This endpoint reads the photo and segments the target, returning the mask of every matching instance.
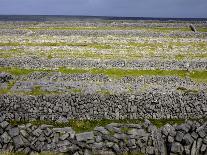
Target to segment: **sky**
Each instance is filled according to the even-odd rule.
[[[103,16],[112,16],[133,17],[161,17],[192,18],[207,18],[207,0],[0,0],[0,15],[80,15]]]

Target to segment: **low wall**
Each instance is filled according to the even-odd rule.
[[[10,124],[1,117],[0,120],[0,151],[6,151],[23,152],[27,153],[47,151],[52,152],[59,152],[77,155],[88,155],[92,154],[105,155],[111,155],[127,153],[136,153],[140,152],[144,154],[159,155],[174,155],[176,154],[207,155],[207,122],[196,122],[188,121],[181,125],[174,126],[167,124],[161,128],[157,128],[147,120],[142,124],[123,124],[111,123],[104,127],[96,127],[93,131],[81,133],[76,133],[71,127],[59,128],[55,128],[50,125],[46,125],[36,126],[29,124],[14,126]]]
[[[33,119],[48,120],[54,120],[83,119],[152,119],[159,119],[180,118],[178,119],[195,118],[193,119],[203,118],[207,116],[207,97],[206,93],[181,93],[173,92],[169,93],[151,92],[146,92],[144,93],[140,93],[136,95],[123,94],[119,95],[80,94],[71,94],[56,96],[27,96],[5,95],[0,95],[0,111],[6,115],[7,120],[15,119],[16,120],[29,120]]]

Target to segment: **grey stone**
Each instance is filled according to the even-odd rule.
[[[154,147],[150,146],[147,146],[146,151],[146,153],[150,155],[154,154]]]
[[[207,145],[203,144],[201,147],[200,151],[203,153],[205,153],[207,149]]]
[[[186,124],[183,124],[176,126],[176,130],[180,130],[186,133],[190,130],[191,126],[189,124],[185,123]]]
[[[113,145],[113,149],[118,155],[119,153],[120,155],[121,151],[118,145],[116,144]]]
[[[102,141],[102,137],[98,135],[98,136],[95,137],[95,141],[97,142],[101,142]]]
[[[42,131],[40,128],[38,128],[32,132],[34,136],[35,135],[37,137],[41,135]]]
[[[60,138],[60,140],[64,140],[68,138],[69,136],[69,134],[67,133],[65,134],[64,134],[58,138]]]
[[[5,115],[1,116],[0,117],[0,123],[4,121],[5,119]]]
[[[109,131],[103,127],[95,127],[94,131],[97,131],[103,134],[109,134]]]
[[[146,136],[148,134],[143,130],[145,129],[131,129],[133,130],[129,130],[127,134],[129,134],[131,138],[135,138],[136,137],[137,138]]]
[[[178,131],[176,135],[175,139],[177,142],[181,142],[184,136],[184,133],[180,131]]]
[[[110,148],[115,144],[112,142],[106,142],[106,146]]]
[[[173,144],[172,142],[171,151],[171,152],[176,153],[182,154],[184,150],[183,146],[179,143],[178,142],[174,142]]]
[[[2,139],[4,143],[9,143],[11,141],[11,137],[9,136],[7,132],[4,132],[1,136]]]
[[[170,133],[176,130],[169,124],[167,124],[163,126],[162,129],[162,133],[166,136]]]
[[[126,134],[121,133],[123,134],[119,134],[115,133],[113,136],[118,139],[120,140],[124,140],[126,138]]]
[[[67,118],[60,116],[58,120],[56,121],[60,123],[64,123],[68,122]]]
[[[84,155],[92,155],[92,152],[90,150],[86,149],[85,148]]]
[[[192,146],[191,149],[191,155],[196,155],[196,141],[194,141]]]
[[[174,142],[174,137],[170,136],[168,136],[168,142],[170,143]]]
[[[194,140],[188,132],[183,138],[183,141],[185,145],[189,145],[193,143]]]
[[[203,139],[203,143],[206,144],[207,144],[207,137],[206,135]]]
[[[60,151],[58,152],[65,153],[70,151],[70,148],[67,146],[60,146],[58,150]]]
[[[4,121],[0,123],[0,127],[4,129],[10,124],[6,121]]]
[[[184,146],[184,150],[186,155],[190,155],[191,151],[190,148],[191,150],[191,145],[187,145],[189,146]]]
[[[12,137],[14,137],[20,134],[19,128],[17,127],[13,127],[15,128],[11,128],[9,131],[9,135]]]
[[[204,131],[205,126],[200,126],[202,127],[199,127],[196,131],[201,138],[205,137],[206,136],[205,129]]]
[[[76,134],[76,137],[77,141],[82,141],[93,140],[94,139],[94,135],[93,132],[86,132],[84,133]]]
[[[15,147],[16,148],[18,148],[24,145],[24,143],[21,137],[22,136],[17,135],[19,136],[14,137],[13,140]]]
[[[191,135],[195,140],[198,138],[198,134],[196,132],[192,132]]]
[[[198,138],[197,143],[196,149],[196,153],[199,154],[199,151],[202,145],[202,138]]]
[[[103,142],[98,142],[100,143],[94,143],[92,147],[92,148],[96,150],[101,149],[102,149],[104,145]]]

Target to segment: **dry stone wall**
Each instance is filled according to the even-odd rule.
[[[33,126],[31,123],[17,126],[12,125],[5,120],[4,115],[0,119],[0,151],[8,151],[23,152],[27,153],[47,151],[52,152],[58,152],[79,155],[90,155],[94,154],[103,155],[111,155],[129,153],[136,153],[140,152],[149,155],[175,155],[179,154],[192,155],[207,155],[207,122],[199,122],[187,121],[186,123],[179,125],[171,125],[167,124],[161,128],[157,128],[147,120],[142,124],[123,124],[111,123],[104,127],[100,126],[95,127],[93,131],[80,133],[76,133],[71,127],[60,128],[56,128],[50,125]]]
[[[44,120],[52,120],[85,119],[137,119],[144,118],[163,119],[178,118],[182,119],[189,118],[196,118],[194,119],[202,118],[207,116],[207,108],[206,93],[202,92],[198,93],[179,93],[173,92],[169,93],[153,92],[145,92],[134,95],[130,94],[111,95],[89,94],[78,94],[80,93],[63,95],[37,96],[29,96],[7,95],[0,95],[0,111],[5,114],[8,120],[14,119],[19,120],[39,119]]]

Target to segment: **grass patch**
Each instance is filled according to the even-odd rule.
[[[69,90],[72,92],[75,93],[81,93],[82,92],[81,89],[74,88]]]
[[[99,126],[105,126],[111,123],[131,124],[140,124],[144,122],[144,120],[142,119],[131,119],[117,120],[113,120],[104,119],[100,120],[69,120],[69,121],[64,123],[60,123],[53,121],[44,121],[40,120],[32,121],[11,121],[9,122],[13,125],[19,125],[23,124],[30,123],[37,126],[44,124],[51,125],[53,125],[53,127],[61,127],[59,128],[68,127],[72,127],[77,133],[91,131],[96,127]],[[153,125],[154,123],[154,125],[159,128],[163,126],[168,123],[169,124],[173,125],[176,124],[178,125],[183,123],[186,121],[183,119],[149,119]],[[128,132],[129,130],[128,128],[124,128],[120,130],[124,132]],[[196,119],[191,119],[194,120]]]
[[[40,43],[24,42],[20,43],[22,42],[0,42],[0,46],[69,46],[82,47],[86,47],[100,49],[110,49],[111,47],[111,46],[106,44],[92,43],[78,43],[62,42],[44,42]]]
[[[108,90],[99,90],[101,91],[97,91],[96,93],[106,95],[108,95],[113,94]]]
[[[203,28],[197,28],[197,31],[202,32],[207,32],[207,28],[205,27],[201,27]]]
[[[10,67],[0,67],[0,72],[4,72],[9,73],[13,75],[18,75],[16,76],[21,75],[25,75],[30,74],[36,71],[45,72],[47,72],[51,70],[39,69],[26,69],[22,68]]]
[[[60,72],[66,74],[81,74],[89,72],[88,71],[84,69],[71,68],[61,67],[57,70]]]
[[[185,122],[185,120],[183,119],[149,119],[151,122],[153,124],[157,127],[159,128],[165,125],[165,124],[169,124],[174,125],[175,124],[179,125]]]
[[[0,95],[7,94],[9,93],[11,89],[14,85],[16,82],[17,81],[9,81],[7,87],[8,88],[0,89]]]
[[[137,70],[127,69],[129,70],[116,68],[108,69],[101,69],[95,68],[89,69],[71,68],[61,67],[58,69],[51,70],[39,69],[26,69],[16,68],[0,67],[0,72],[5,72],[10,73],[14,75],[22,75],[29,74],[36,71],[43,72],[50,72],[54,71],[59,72],[66,74],[81,74],[85,73],[96,74],[102,74],[106,75],[110,77],[117,78],[122,78],[128,76],[173,76],[182,77],[180,78],[188,77],[194,80],[203,81],[203,82],[207,82],[207,71],[195,71],[179,70]]]

